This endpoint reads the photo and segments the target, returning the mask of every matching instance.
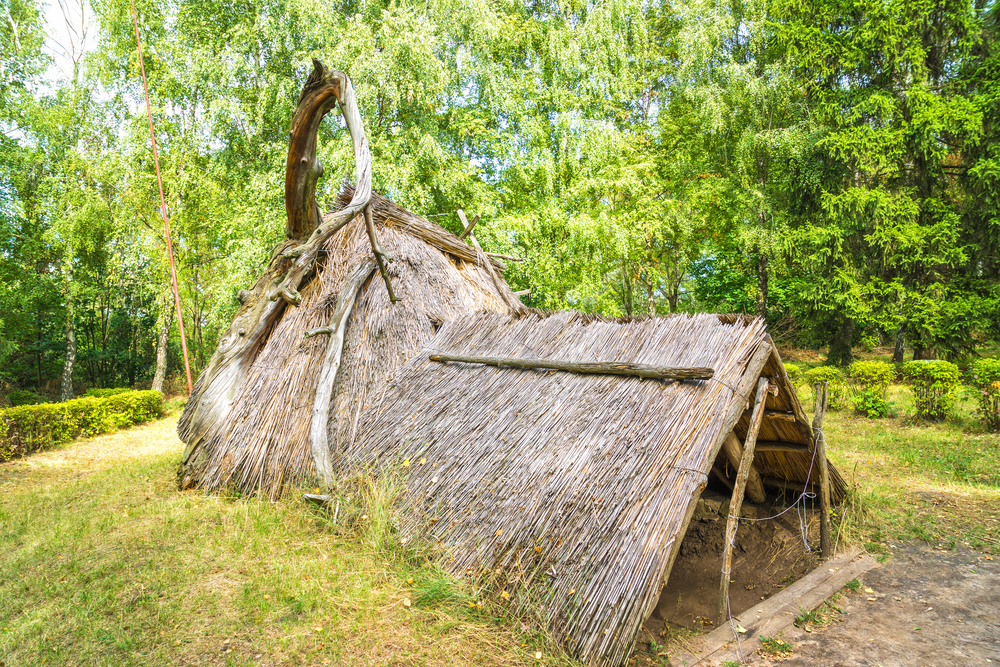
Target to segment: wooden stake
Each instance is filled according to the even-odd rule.
[[[814,419],[812,425],[814,436],[814,443],[815,455],[819,465],[820,507],[820,540],[822,556],[826,559],[833,556],[830,532],[830,481],[828,460],[826,454],[825,439],[822,433],[822,426],[828,399],[828,385],[826,381],[814,383],[814,387],[816,398]]]
[[[728,607],[728,594],[731,572],[733,544],[735,538],[739,515],[741,511],[745,488],[754,454],[757,435],[763,416],[770,381],[765,377],[761,377],[758,382],[756,397],[750,424],[743,448],[743,454],[735,483],[727,521],[723,555],[723,562],[721,582],[717,607],[717,626],[721,626],[726,619]]]
[[[634,376],[657,379],[678,379],[701,380],[713,378],[714,369],[701,367],[691,368],[657,366],[619,362],[580,362],[492,357],[483,357],[441,354],[434,354],[430,356],[431,361],[443,362],[454,361],[468,363],[475,363],[496,366],[506,366],[525,369],[553,369],[588,374],[602,374]]]

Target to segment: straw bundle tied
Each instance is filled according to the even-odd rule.
[[[553,636],[579,658],[594,664],[619,664],[625,657],[658,594],[691,506],[700,493],[724,436],[723,423],[736,398],[734,389],[748,371],[746,367],[759,345],[771,345],[760,320],[724,322],[712,314],[612,323],[569,313],[517,317],[496,313],[478,313],[447,323],[430,345],[398,372],[376,409],[361,413],[357,441],[347,441],[340,467],[396,466],[406,459],[415,463],[408,468],[401,530],[407,535],[424,536],[447,548],[452,558],[446,565],[455,573],[500,569],[516,606],[540,610]],[[611,361],[715,369],[714,379],[679,382],[430,361],[434,353],[583,361]]]
[[[304,338],[305,331],[329,325],[342,285],[372,254],[361,215],[326,241],[319,256],[322,263],[315,277],[301,290],[302,300],[298,306],[287,305],[266,339],[248,364],[244,375],[226,389],[233,403],[226,417],[201,424],[192,409],[201,397],[207,372],[198,381],[178,428],[189,449],[181,475],[183,486],[198,486],[210,492],[225,488],[276,498],[286,485],[313,481],[316,472],[310,448],[309,427],[319,372],[327,347],[326,335]],[[400,208],[379,195],[372,194],[373,216],[379,242],[393,261],[387,265],[399,302],[390,305],[387,291],[377,274],[362,285],[347,325],[342,361],[330,414],[329,440],[334,451],[349,438],[366,403],[382,391],[391,373],[429,341],[442,321],[464,313],[487,309],[506,311],[507,307],[491,276],[479,263],[475,251],[447,231]],[[350,200],[354,190],[346,186],[338,203],[342,208]]]

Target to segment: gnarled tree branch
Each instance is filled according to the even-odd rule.
[[[240,293],[242,305],[233,322],[221,338],[217,350],[198,382],[193,396],[178,425],[179,434],[187,444],[183,463],[189,464],[208,428],[228,418],[237,391],[274,325],[281,317],[287,304],[297,305],[301,297],[299,291],[316,270],[318,256],[324,242],[366,209],[371,196],[371,157],[352,83],[347,74],[326,68],[314,58],[314,69],[304,87],[292,122],[288,157],[286,163],[286,203],[288,240],[276,249],[265,273],[251,289]],[[315,185],[323,169],[316,157],[316,135],[321,119],[335,103],[339,104],[351,136],[356,164],[356,187],[351,202],[343,209],[321,218],[315,200]]]

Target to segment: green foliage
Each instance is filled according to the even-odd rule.
[[[89,397],[104,398],[115,395],[132,391],[134,391],[130,388],[124,387],[118,388],[90,388],[85,392],[84,397]]]
[[[804,375],[805,379],[811,388],[817,382],[827,381],[828,385],[828,410],[839,410],[846,407],[849,393],[846,379],[842,371],[833,366],[821,366],[808,370]]]
[[[8,408],[0,411],[0,462],[5,460],[69,442],[80,436],[89,436],[148,421],[160,416],[162,408],[162,394],[157,391],[135,391],[102,398],[82,398],[69,401]]]
[[[1000,358],[983,358],[977,360],[968,371],[969,382],[978,390],[978,415],[980,420],[989,431],[1000,431]]]
[[[945,361],[919,360],[905,363],[901,369],[913,389],[917,416],[922,419],[933,420],[941,420],[948,416],[954,406],[955,392],[960,383],[961,373],[955,364]]]
[[[798,385],[804,378],[804,373],[799,365],[787,363],[783,363],[784,368],[793,385]]]
[[[37,394],[27,390],[14,390],[9,393],[6,398],[12,407],[16,407],[40,403],[43,399]]]
[[[869,418],[877,418],[885,416],[888,412],[887,393],[889,387],[895,379],[896,374],[895,369],[891,364],[880,361],[856,361],[850,367],[849,372],[853,382],[854,404],[857,412],[865,415]]]
[[[763,651],[775,655],[783,655],[791,652],[792,648],[791,644],[777,637],[771,637],[761,636],[760,639]]]

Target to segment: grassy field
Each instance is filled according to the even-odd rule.
[[[964,395],[959,406],[959,417],[939,423],[919,422],[912,417],[912,396],[906,387],[896,386],[890,390],[889,401],[894,417],[873,420],[854,414],[852,408],[828,413],[823,427],[828,440],[829,456],[852,488],[851,499],[841,510],[845,516],[843,533],[850,541],[862,543],[870,552],[887,554],[887,541],[917,539],[949,549],[960,543],[994,554],[1000,553],[1000,433],[985,433],[967,416],[972,398]]]
[[[182,447],[174,434],[176,416],[149,425],[90,439],[0,466],[0,665],[344,665],[577,664],[466,582],[456,582],[414,551],[401,548],[391,536],[390,490],[361,485],[355,507],[344,509],[338,524],[293,497],[277,503],[177,492],[173,478]],[[1000,553],[1000,435],[980,433],[969,419],[924,425],[909,418],[909,390],[896,386],[889,397],[895,417],[870,421],[847,410],[828,413],[825,424],[830,456],[852,488],[850,501],[838,510],[840,544],[861,544],[889,558],[893,541],[920,539],[945,549],[963,543],[992,554]]]
[[[344,665],[561,664],[568,662],[542,638],[478,599],[469,585],[446,578],[436,567],[387,539],[387,521],[377,488],[359,508],[365,520],[345,529],[294,498],[276,503],[177,492],[173,475],[183,447],[174,434],[175,416],[143,427],[82,441],[0,466],[0,661],[9,667],[33,665]]]

